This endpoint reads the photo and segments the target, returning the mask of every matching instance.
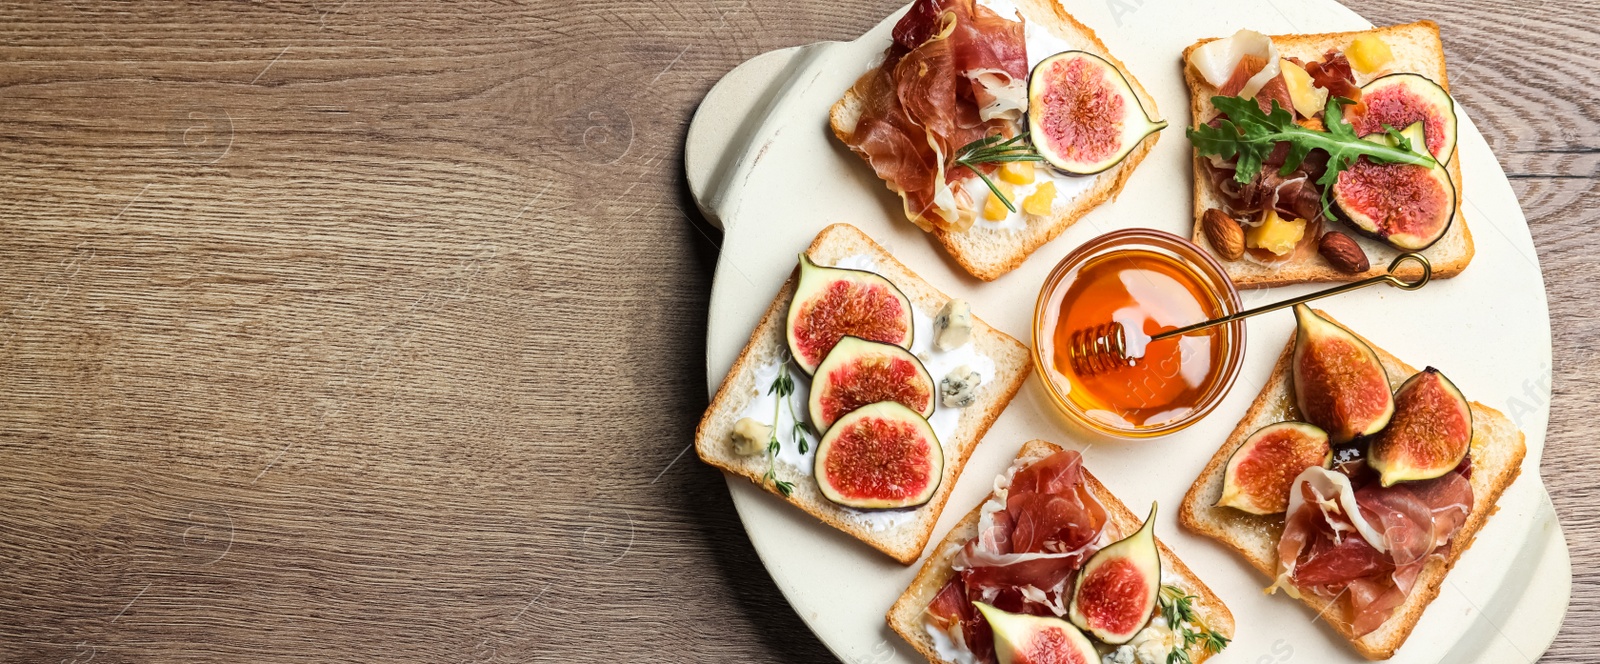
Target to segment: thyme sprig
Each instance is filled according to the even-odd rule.
[[[977,165],[987,163],[1036,162],[1045,161],[1028,140],[1028,132],[1022,132],[1009,139],[999,135],[991,135],[971,142],[957,150],[954,163],[965,167],[977,174],[993,194],[1013,213],[1018,212],[1013,203]]]
[[[1217,654],[1228,645],[1231,639],[1209,629],[1195,614],[1193,603],[1198,598],[1175,586],[1163,584],[1158,595],[1158,603],[1161,613],[1169,628],[1180,636],[1181,643],[1169,653],[1166,664],[1193,664],[1188,650],[1196,644],[1200,644],[1204,653]]]
[[[782,410],[787,402],[791,416],[795,423],[794,431],[802,454],[807,451],[807,442],[803,435],[799,435],[804,426],[794,414],[793,405],[789,398],[794,392],[794,383],[787,362],[783,362],[779,367],[778,375],[769,388],[768,394],[776,394],[772,431],[767,446],[769,466],[763,477],[763,482],[770,481],[783,497],[789,497],[793,491],[793,483],[777,479],[776,473],[776,458],[781,448],[778,436],[778,425]]]

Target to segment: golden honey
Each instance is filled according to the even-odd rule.
[[[1216,405],[1235,377],[1243,343],[1243,324],[1224,325],[1179,337],[1147,342],[1151,335],[1228,314],[1238,309],[1237,295],[1218,266],[1186,240],[1156,231],[1120,231],[1091,241],[1060,264],[1042,289],[1035,318],[1035,361],[1059,407],[1085,425],[1111,434],[1138,437],[1170,432],[1193,422]],[[1083,349],[1074,347],[1073,334],[1118,322],[1126,333],[1129,358],[1108,367],[1090,368],[1074,360]]]

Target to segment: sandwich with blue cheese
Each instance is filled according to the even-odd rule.
[[[909,566],[919,557],[969,455],[1032,371],[1026,346],[977,317],[966,302],[940,293],[856,227],[837,223],[824,229],[798,258],[798,268],[780,289],[712,400],[696,432],[696,450],[703,461],[752,482],[828,524]]]

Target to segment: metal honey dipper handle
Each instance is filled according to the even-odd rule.
[[[1381,282],[1407,291],[1420,289],[1430,281],[1432,269],[1428,260],[1419,253],[1409,252],[1398,255],[1389,265],[1386,273],[1365,279],[1337,286],[1298,297],[1235,313],[1230,315],[1159,333],[1149,338],[1146,343],[1183,335],[1257,315],[1290,307],[1318,299],[1360,289]],[[1113,322],[1074,332],[1071,337],[1070,360],[1075,371],[1088,375],[1128,365],[1129,356],[1125,331],[1121,323]],[[1409,261],[1418,263],[1423,271],[1420,277],[1409,282],[1395,275],[1400,266]]]

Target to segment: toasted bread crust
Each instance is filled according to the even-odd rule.
[[[1284,55],[1319,56],[1330,48],[1342,47],[1357,35],[1370,34],[1416,41],[1417,48],[1427,51],[1425,58],[1420,53],[1408,58],[1396,57],[1397,65],[1371,76],[1357,75],[1358,84],[1388,73],[1409,72],[1421,74],[1435,80],[1448,92],[1450,88],[1444,53],[1437,23],[1425,20],[1412,23],[1360,31],[1313,34],[1272,36],[1274,43]],[[1363,239],[1372,258],[1370,270],[1353,274],[1338,271],[1317,254],[1273,266],[1264,266],[1245,259],[1221,262],[1234,282],[1240,287],[1267,287],[1300,283],[1353,281],[1384,273],[1395,251]],[[1458,147],[1446,165],[1456,191],[1457,209],[1450,228],[1441,240],[1422,253],[1432,264],[1432,278],[1450,278],[1464,271],[1476,252],[1473,239],[1462,209],[1465,205]],[[1192,124],[1196,126],[1211,119],[1216,112],[1209,99],[1217,91],[1188,64],[1195,49],[1216,39],[1202,39],[1184,50],[1180,63],[1190,95]],[[1221,205],[1208,179],[1203,176],[1203,158],[1196,152],[1193,158],[1194,223],[1191,240],[1203,247],[1210,247],[1201,228],[1201,219],[1206,209]],[[1408,264],[1396,273],[1412,280],[1420,275],[1420,270]],[[1342,228],[1324,228],[1328,230],[1347,230]]]
[[[1119,164],[1096,176],[1096,183],[1077,197],[1072,205],[1051,219],[1030,221],[1024,231],[983,229],[977,226],[958,232],[935,229],[931,233],[956,263],[973,276],[985,281],[991,281],[1019,267],[1035,250],[1057,237],[1089,212],[1118,195],[1135,169],[1153,148],[1162,132],[1155,132],[1141,141]],[[1121,61],[1113,55],[1092,29],[1077,20],[1058,3],[1035,0],[1015,0],[1026,20],[1034,21],[1113,64],[1122,72],[1146,113],[1159,118],[1160,113],[1155,101]],[[857,91],[860,81],[872,75],[871,69],[829,109],[830,129],[840,141],[847,144],[864,103]],[[1004,250],[991,249],[998,242]]]
[[[906,566],[914,563],[920,556],[962,469],[980,440],[1021,387],[1032,368],[1025,345],[973,316],[973,338],[996,363],[996,375],[990,387],[981,392],[979,402],[965,410],[980,415],[969,425],[965,416],[953,442],[946,444],[947,453],[944,477],[932,500],[916,509],[915,530],[892,533],[877,531],[844,518],[840,508],[819,495],[810,476],[801,479],[792,495],[785,497],[762,479],[765,465],[750,463],[727,450],[726,432],[749,398],[737,388],[741,377],[752,376],[762,366],[761,357],[785,352],[783,325],[799,272],[797,268],[780,288],[718,390],[696,430],[696,451],[703,461],[733,475],[741,476],[824,522],[885,553]],[[824,229],[805,252],[814,256],[847,245],[871,254],[883,274],[904,291],[916,307],[935,310],[950,298],[926,283],[860,230],[847,224],[834,224]],[[951,444],[955,444],[955,454],[949,454]]]
[[[1475,540],[1477,534],[1495,511],[1498,499],[1519,475],[1525,452],[1525,435],[1510,428],[1504,414],[1473,401],[1474,438],[1472,445],[1474,459],[1494,460],[1493,467],[1480,468],[1476,463],[1471,481],[1474,492],[1474,507],[1443,558],[1427,562],[1405,604],[1379,629],[1365,636],[1356,636],[1351,625],[1334,612],[1325,611],[1330,603],[1307,593],[1301,599],[1353,646],[1358,653],[1371,660],[1389,659],[1406,640],[1429,604],[1436,598],[1448,572]],[[1250,434],[1271,421],[1280,409],[1278,401],[1292,394],[1291,362],[1295,338],[1291,337],[1261,393],[1185,495],[1179,511],[1179,521],[1186,529],[1216,540],[1241,554],[1248,562],[1270,580],[1276,577],[1276,542],[1281,535],[1284,517],[1251,515],[1215,505],[1227,461]],[[1393,385],[1415,373],[1415,369],[1358,334],[1383,360]],[[1262,548],[1260,540],[1245,535],[1256,528],[1269,531],[1272,547]],[[1319,310],[1320,315],[1338,324],[1332,317]]]
[[[977,526],[983,503],[979,502],[938,544],[905,592],[888,611],[886,619],[891,628],[921,653],[932,664],[943,664],[923,626],[921,616],[932,597],[955,575],[950,560],[967,542],[977,535]],[[1165,577],[1180,580],[1183,588],[1196,597],[1196,611],[1212,630],[1231,638],[1235,629],[1235,620],[1223,601],[1193,573],[1160,539],[1156,537]],[[1113,537],[1122,538],[1138,529],[1141,521],[1091,473],[1085,468],[1084,479],[1091,492],[1107,509]],[[1019,461],[1033,462],[1060,451],[1060,447],[1042,440],[1034,440],[1025,444],[1016,456]],[[1212,657],[1197,646],[1190,650],[1191,661],[1199,663]]]

